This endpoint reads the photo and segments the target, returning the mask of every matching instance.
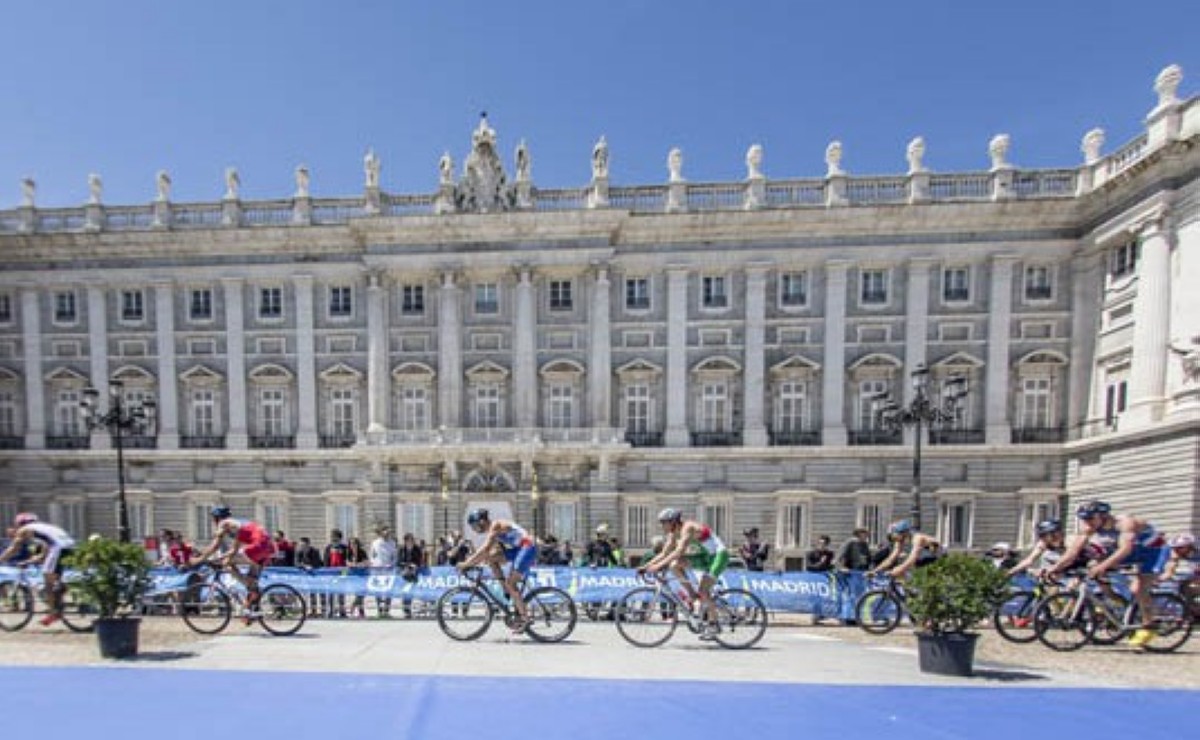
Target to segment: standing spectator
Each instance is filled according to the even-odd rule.
[[[745,540],[739,548],[739,555],[745,563],[748,570],[760,572],[764,570],[765,563],[768,559],[770,546],[759,541],[760,532],[756,526],[743,531]]]
[[[985,559],[992,563],[997,568],[1007,571],[1013,568],[1020,560],[1009,543],[1005,542],[996,542],[985,554]]]
[[[418,573],[424,566],[424,550],[415,540],[414,535],[410,533],[405,533],[398,555],[398,563],[402,570],[402,575],[406,580],[415,581]],[[412,618],[412,597],[407,595],[403,598],[403,609],[406,620]]]
[[[350,540],[347,552],[347,564],[350,568],[355,569],[354,575],[360,575],[365,573],[365,569],[369,566],[369,559],[368,554],[361,541],[358,537],[354,537]],[[351,606],[351,614],[356,618],[366,618],[364,605],[365,595],[359,591],[355,596]]]
[[[468,558],[472,554],[473,548],[470,541],[464,538],[460,532],[454,531],[449,534],[446,556],[447,554],[447,565],[454,566]]]
[[[343,539],[343,532],[339,529],[332,529],[330,533],[330,542],[326,545],[324,553],[324,560],[326,568],[344,568],[348,562],[348,548]],[[346,618],[345,594],[326,594],[322,600],[323,610],[327,618],[332,618],[335,614],[341,618]]]
[[[613,537],[609,540],[612,554],[611,557],[613,567],[625,567],[626,563],[626,556],[618,538]]]
[[[811,572],[826,572],[832,569],[834,561],[835,554],[830,547],[830,537],[823,535],[818,538],[818,542],[817,546],[810,550],[806,556],[806,569]]]
[[[167,553],[167,560],[162,564],[180,568],[187,566],[193,555],[193,548],[182,536],[181,532],[166,529],[162,532]]]
[[[372,568],[386,570],[390,572],[395,569],[398,559],[398,547],[388,526],[381,526],[376,530],[377,538],[372,541],[370,549],[370,564]],[[390,618],[391,595],[376,597],[377,612],[378,618]]]
[[[295,552],[295,562],[296,566],[310,572],[323,566],[323,561],[320,551],[311,544],[310,537],[301,537]],[[310,617],[318,617],[319,611],[318,600],[310,595],[309,602]]]
[[[869,570],[872,564],[870,545],[868,539],[870,534],[868,530],[863,528],[856,528],[851,536],[840,548],[835,558],[834,564],[837,569],[843,571],[859,572]]]
[[[613,565],[613,558],[612,547],[608,537],[608,525],[601,523],[595,531],[595,539],[588,543],[585,554],[586,564],[592,568],[609,567]]]
[[[295,545],[291,541],[287,539],[283,530],[276,530],[274,534],[275,552],[271,565],[278,567],[294,567],[296,563]]]

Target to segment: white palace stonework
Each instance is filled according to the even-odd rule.
[[[1101,130],[1084,135],[1082,163],[1050,171],[1019,168],[1019,143],[998,134],[981,153],[980,171],[943,174],[928,168],[921,138],[908,145],[905,175],[858,177],[843,170],[841,142],[829,144],[822,177],[774,180],[762,146],[749,148],[744,181],[691,183],[680,150],[669,152],[663,185],[610,184],[608,143],[597,141],[587,187],[543,190],[534,183],[531,150],[522,141],[507,168],[488,120],[481,120],[461,165],[442,155],[433,193],[397,196],[382,189],[380,159],[367,152],[362,195],[335,199],[311,198],[307,168],[296,168],[296,193],[282,200],[242,201],[238,172],[226,170],[224,198],[214,203],[174,203],[166,171],[149,205],[109,206],[95,174],[83,207],[40,209],[33,180],[24,180],[22,204],[0,214],[0,520],[31,509],[79,534],[116,531],[117,463],[109,433],[88,430],[79,410],[84,387],[119,388],[125,402],[157,401],[154,423],[123,438],[126,492],[135,537],[169,526],[201,538],[212,504],[321,541],[330,526],[365,535],[378,520],[431,541],[477,503],[504,508],[538,532],[578,541],[606,521],[633,553],[646,547],[664,505],[696,513],[732,542],[753,525],[779,546],[779,566],[792,566],[820,533],[839,539],[860,524],[878,536],[890,518],[908,515],[915,431],[881,428],[878,395],[911,401],[911,371],[926,365],[932,394],[964,378],[968,390],[953,419],[922,436],[921,524],[953,549],[977,549],[999,539],[1029,544],[1033,523],[1082,497],[1103,497],[1174,532],[1200,526],[1200,98],[1178,99],[1179,68],[1160,74],[1142,135],[1106,154]]]

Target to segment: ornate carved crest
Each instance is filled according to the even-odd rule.
[[[496,133],[488,124],[485,112],[472,136],[472,149],[465,162],[462,177],[455,188],[454,196],[456,209],[460,212],[488,213],[514,210],[517,200],[515,188],[508,184],[505,171],[496,149]]]

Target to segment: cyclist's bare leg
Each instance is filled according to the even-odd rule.
[[[53,614],[61,614],[62,610],[62,603],[61,594],[62,588],[59,575],[53,572],[43,573],[44,596],[49,612]]]
[[[260,592],[259,585],[259,575],[262,567],[248,558],[243,553],[237,552],[230,561],[228,571],[246,588],[248,596],[247,602],[250,607],[257,606],[258,597]],[[247,565],[247,573],[242,573],[240,565]]]
[[[527,620],[529,616],[528,609],[521,594],[519,585],[524,576],[517,570],[513,569],[503,582],[505,588],[508,593],[517,612],[522,620]]]
[[[701,596],[693,584],[682,562],[677,562],[671,567],[671,571],[687,593],[690,600],[695,601],[700,600]]]
[[[1153,604],[1151,592],[1157,577],[1151,573],[1139,573],[1131,582],[1131,591],[1138,605],[1141,616],[1141,628],[1152,629],[1154,621]]]
[[[700,578],[699,596],[706,621],[714,624],[717,618],[715,603],[711,595],[712,589],[715,583],[714,577],[707,572],[702,574]]]

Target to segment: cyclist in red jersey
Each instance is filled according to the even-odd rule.
[[[214,539],[208,546],[189,562],[192,566],[202,563],[220,550],[223,540],[229,536],[232,546],[220,559],[222,565],[247,588],[248,595],[247,604],[250,611],[256,611],[260,595],[258,579],[262,570],[274,557],[276,549],[273,541],[266,529],[256,522],[232,518],[230,507],[219,505],[211,509],[214,528]],[[239,564],[248,566],[245,575],[240,571]]]

